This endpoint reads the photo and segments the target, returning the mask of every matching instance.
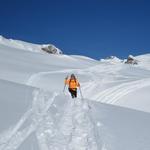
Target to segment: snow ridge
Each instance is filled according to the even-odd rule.
[[[51,44],[41,44],[43,45],[38,44],[34,44],[27,42],[21,41],[19,40],[7,39],[0,35],[0,44],[7,46],[11,48],[11,47],[14,48],[27,51],[42,53],[44,53],[44,51],[42,49],[46,47],[46,48],[49,47],[51,48],[49,49],[53,51],[54,50],[55,50],[55,54],[62,54],[62,51],[53,45]]]

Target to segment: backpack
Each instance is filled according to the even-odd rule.
[[[69,82],[69,88],[72,81],[73,80],[74,80],[76,84],[77,82],[77,80],[75,79],[70,79]]]

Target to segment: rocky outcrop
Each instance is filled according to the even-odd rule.
[[[125,62],[125,64],[138,64],[138,61],[131,55],[130,54]]]
[[[62,51],[61,50],[57,48],[53,45],[47,44],[49,45],[43,45],[41,48],[42,50],[48,53],[53,54],[62,54]]]

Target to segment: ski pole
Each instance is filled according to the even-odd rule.
[[[84,99],[82,93],[81,87],[79,87],[81,97],[82,101]]]
[[[63,94],[65,92],[66,84],[65,83],[63,90]]]
[[[66,82],[63,89],[63,94],[65,92],[66,84]],[[67,80],[68,78],[68,74],[67,77],[64,79]]]

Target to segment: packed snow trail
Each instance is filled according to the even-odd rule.
[[[38,142],[40,150],[61,150],[59,149],[66,150],[99,150],[95,135],[96,133],[94,124],[91,120],[89,114],[89,110],[88,106],[86,102],[80,99],[73,99],[66,97],[66,105],[61,118],[56,122],[50,111],[51,106],[54,102],[57,95],[57,93],[53,93],[46,92],[42,90],[35,90],[33,93],[33,100],[31,108],[25,113],[17,124],[10,130],[1,134],[0,139],[0,150],[14,150],[18,149],[23,142],[33,133],[36,135]]]
[[[15,127],[8,131],[3,133],[0,137],[0,150],[16,150],[22,143],[22,142],[26,140],[31,133],[36,132],[38,131],[40,124],[44,121],[45,117],[45,116],[49,116],[48,112],[54,100],[57,95],[57,93],[55,93],[52,95],[47,92],[45,92],[41,90],[35,90],[33,94],[33,102],[30,110],[25,113],[24,115],[16,125]],[[30,123],[28,126],[28,122],[30,122]]]
[[[150,86],[150,78],[145,78],[147,79],[143,79],[130,82],[123,83],[119,85],[109,88],[108,88],[105,90],[94,96],[93,95],[93,99],[97,99],[97,101],[100,101],[105,103],[112,104],[116,103],[120,98],[128,94],[144,87],[149,86]]]
[[[87,104],[80,99],[70,99],[70,102],[68,102],[68,107],[67,105],[66,110],[62,119],[60,123],[60,132],[65,136],[66,142],[66,150],[99,150],[98,146],[94,132],[94,123],[92,122],[91,121],[88,115],[88,108]]]

